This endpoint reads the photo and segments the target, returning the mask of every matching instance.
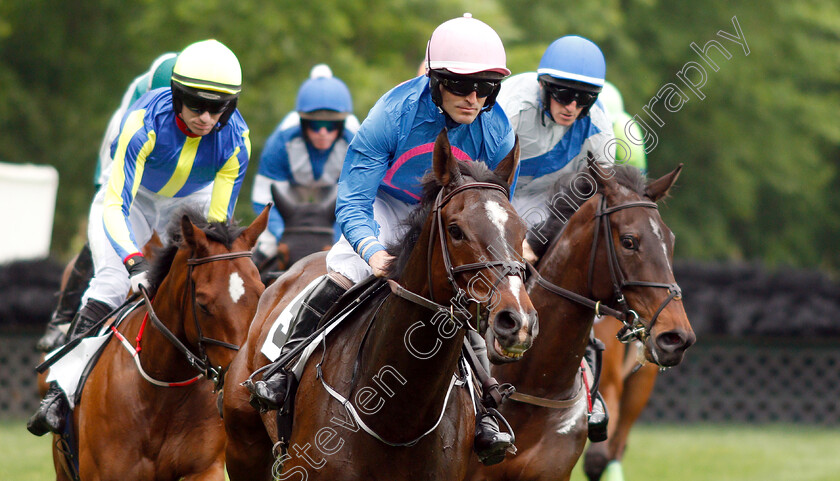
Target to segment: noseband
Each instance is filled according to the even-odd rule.
[[[580,304],[593,308],[598,316],[604,314],[612,316],[622,321],[624,325],[617,334],[618,339],[625,344],[635,340],[646,341],[661,312],[674,299],[681,300],[681,288],[675,283],[664,283],[645,281],[627,280],[621,270],[613,239],[609,215],[620,210],[637,207],[658,209],[658,204],[650,201],[635,201],[611,207],[606,206],[606,197],[602,194],[598,209],[595,215],[596,219],[590,256],[590,263],[588,273],[588,290],[592,292],[596,253],[599,239],[599,229],[603,229],[607,253],[607,259],[614,295],[620,309],[614,309],[580,295],[559,287],[546,280],[529,264],[529,268],[537,283],[547,290]],[[623,288],[630,286],[667,288],[670,294],[660,305],[652,318],[648,321],[640,317],[637,312],[630,308],[623,293]]]
[[[189,297],[192,303],[193,318],[198,337],[199,356],[197,356],[172,333],[160,320],[154,311],[152,304],[145,289],[141,288],[150,318],[156,327],[186,358],[191,367],[213,382],[217,389],[222,386],[224,373],[222,367],[213,367],[206,353],[205,344],[209,344],[219,346],[236,351],[240,350],[239,346],[204,336],[196,314],[197,308],[196,304],[195,285],[192,276],[194,266],[212,262],[252,256],[250,251],[239,251],[198,258],[191,258],[187,260],[187,273]]]

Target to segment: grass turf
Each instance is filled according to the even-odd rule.
[[[650,481],[667,480],[690,481],[837,481],[840,471],[840,429],[789,425],[750,426],[744,425],[678,426],[672,425],[639,425],[632,433],[623,465],[625,481]],[[0,421],[0,480],[29,481],[42,481],[54,479],[49,437],[37,438],[25,431],[25,421]],[[575,470],[572,481],[585,481],[579,465]]]

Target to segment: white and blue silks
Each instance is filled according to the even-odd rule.
[[[612,164],[615,150],[612,124],[600,102],[596,102],[590,109],[588,115],[578,119],[569,127],[556,124],[544,111],[536,72],[531,72],[513,76],[504,81],[497,100],[507,114],[520,142],[520,174],[513,205],[531,228],[548,218],[547,196],[553,192],[555,184],[560,177],[568,173],[584,170],[587,164],[587,152],[591,151],[599,163]]]

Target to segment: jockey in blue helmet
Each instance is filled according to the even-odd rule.
[[[327,203],[336,196],[336,188],[349,144],[359,127],[359,120],[352,114],[353,106],[351,94],[346,84],[333,75],[331,69],[326,64],[318,64],[312,68],[309,78],[301,85],[296,98],[295,110],[284,118],[269,137],[263,149],[252,192],[252,203],[255,213],[261,212],[272,199],[271,189],[272,185],[280,192],[289,203]],[[285,222],[278,209],[270,210],[268,229],[260,236],[252,258],[258,267],[277,254],[277,245],[284,232]],[[340,236],[340,231],[336,229],[335,242]]]
[[[548,201],[558,179],[568,173],[581,171],[587,168],[587,152],[591,151],[596,157],[597,162],[607,165],[613,162],[609,149],[614,140],[612,125],[603,107],[597,100],[605,82],[606,67],[604,55],[596,44],[586,38],[572,35],[557,39],[547,48],[540,61],[537,71],[516,75],[503,82],[498,98],[520,140],[521,153],[519,182],[513,200],[513,205],[532,230],[522,248],[526,259],[534,263],[538,260],[534,251],[545,251],[529,243],[548,240],[546,235],[537,235],[550,215]],[[603,400],[596,391],[593,397],[592,412],[589,417],[589,435],[593,441],[605,439],[608,418]],[[594,373],[599,372],[595,352],[602,343],[593,337],[585,355]]]

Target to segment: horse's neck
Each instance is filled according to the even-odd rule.
[[[373,423],[393,424],[398,432],[410,437],[418,435],[433,425],[440,414],[453,376],[457,371],[457,365],[465,332],[460,328],[453,336],[446,338],[439,333],[439,327],[446,321],[434,317],[434,312],[398,297],[392,294],[383,304],[375,318],[362,347],[364,350],[360,360],[356,389],[371,385],[380,393],[384,393],[384,403],[376,415]]]
[[[146,322],[142,335],[140,360],[144,370],[150,375],[168,381],[179,381],[195,375],[196,371],[190,368],[185,356],[164,335],[153,323],[151,317]],[[157,292],[152,304],[154,312],[163,325],[186,344],[183,327],[185,322],[189,322],[185,308],[187,308],[185,283],[186,275],[174,276],[170,273],[164,280]]]
[[[516,379],[515,385],[527,394],[548,396],[563,392],[570,393],[576,388],[578,368],[588,341],[594,314],[593,310],[546,290],[535,284],[528,292],[539,316],[540,335],[521,361],[493,368],[500,379],[510,380]],[[591,239],[591,234],[571,236],[572,232],[566,229],[540,260],[538,271],[543,278],[557,286],[583,296],[591,298],[588,285],[588,274],[591,244],[580,239]]]
[[[373,321],[363,347],[364,351],[360,361],[359,381],[375,382],[388,395],[374,422],[395,423],[400,433],[416,435],[431,426],[441,413],[448,389],[455,373],[463,344],[464,329],[457,329],[453,335],[445,329],[447,321],[433,311],[392,294],[383,304]],[[428,234],[420,236],[403,273],[402,284],[407,290],[429,298],[429,287],[426,281],[426,251],[429,238]],[[442,296],[448,289],[435,286],[438,303],[446,303]],[[362,382],[357,382],[357,390],[363,386]],[[437,277],[438,283],[446,283]]]

